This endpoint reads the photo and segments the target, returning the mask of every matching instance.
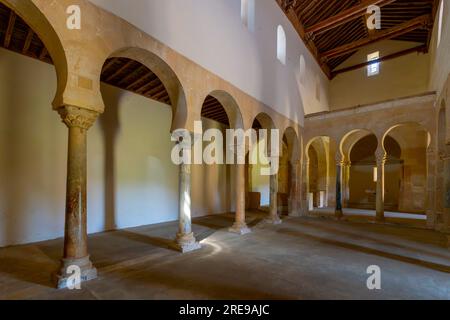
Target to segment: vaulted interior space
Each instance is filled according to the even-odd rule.
[[[450,3],[446,0],[128,0],[0,0],[0,300],[43,299],[161,300],[172,299],[293,300],[318,299],[450,299]],[[380,270],[381,278],[372,278],[371,270]]]

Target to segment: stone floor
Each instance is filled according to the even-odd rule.
[[[427,228],[426,219],[426,214],[417,214],[397,212],[391,212],[387,211],[383,214],[385,215],[386,224],[407,226],[419,228]],[[358,209],[350,208],[344,208],[343,211],[344,216],[344,220],[356,222],[375,222],[376,214],[375,210]],[[312,216],[319,217],[335,217],[335,208],[315,208],[311,213]]]
[[[338,221],[322,218],[285,218],[282,224],[277,226],[267,225],[261,222],[262,214],[252,213],[248,216],[254,233],[243,236],[232,235],[224,229],[232,224],[233,215],[212,216],[194,220],[194,229],[203,246],[201,250],[183,255],[168,249],[168,245],[176,230],[176,223],[148,226],[93,235],[89,237],[90,252],[99,272],[98,280],[82,284],[82,290],[56,290],[52,288],[49,274],[57,268],[63,240],[48,241],[36,244],[0,249],[0,299],[353,299],[450,299],[450,250],[445,246],[446,238],[441,234],[419,228],[347,221]],[[379,265],[382,272],[382,291],[369,291],[366,286],[367,275],[366,270],[369,265]]]

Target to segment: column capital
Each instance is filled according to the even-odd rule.
[[[81,128],[87,130],[94,124],[99,114],[98,112],[85,109],[74,106],[63,106],[57,109],[58,112],[62,120],[66,125],[66,126],[70,128],[75,127]]]
[[[337,166],[343,166],[345,164],[345,160],[341,153],[340,152],[339,150],[335,155],[335,161]]]
[[[378,148],[375,153],[375,157],[376,159],[377,165],[384,165],[387,160],[387,155],[386,151],[382,148]]]

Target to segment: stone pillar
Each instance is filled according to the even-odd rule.
[[[289,210],[289,216],[296,217],[301,216],[301,186],[300,188],[301,180],[301,161],[299,160],[292,163],[290,163],[291,168],[290,173],[290,187]]]
[[[303,175],[305,178],[305,185],[303,199],[303,203],[304,209],[303,207],[304,214],[305,216],[309,215],[309,203],[310,183],[310,159],[306,156],[305,163],[303,170],[304,174]]]
[[[235,166],[236,170],[236,176],[235,180],[236,186],[236,213],[235,222],[233,226],[229,230],[230,232],[235,233],[242,235],[250,233],[252,231],[248,227],[245,220],[245,196],[246,192],[245,183],[245,176],[246,164],[238,164]]]
[[[434,229],[436,225],[436,195],[435,191],[436,187],[436,159],[437,155],[435,150],[432,146],[427,149],[427,184],[426,182],[427,190],[426,206],[427,224],[427,228]]]
[[[350,190],[349,181],[350,183],[350,176],[351,162],[349,161],[345,161],[343,167],[343,188],[342,192],[343,196],[343,206],[344,208],[348,208],[349,204]]]
[[[386,152],[383,147],[379,147],[376,152],[377,174],[376,197],[376,221],[381,222],[385,222],[384,210],[384,206],[385,188],[384,184],[385,176],[385,165],[387,158]]]
[[[69,129],[68,142],[67,174],[66,187],[66,201],[65,224],[64,249],[63,257],[60,268],[56,275],[56,284],[58,288],[66,288],[70,276],[74,274],[77,270],[81,272],[81,282],[91,280],[97,278],[97,271],[91,262],[88,252],[87,243],[87,135],[87,131],[93,124],[98,116],[98,113],[73,106],[62,106],[58,111],[63,121]]]
[[[265,220],[269,223],[274,224],[281,224],[281,220],[278,215],[277,196],[278,198],[278,174],[274,174],[270,176],[270,210],[269,217]]]
[[[338,220],[339,219],[343,218],[342,201],[342,174],[343,160],[342,156],[339,151],[336,154],[336,199],[335,216]]]
[[[191,164],[181,163],[179,170],[179,229],[175,241],[175,247],[179,252],[185,253],[196,250],[201,248],[200,243],[196,241],[191,225],[191,202],[192,204],[191,195]],[[183,146],[185,150],[192,147],[190,143]],[[185,142],[177,142],[181,144]]]

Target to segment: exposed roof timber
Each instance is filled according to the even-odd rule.
[[[423,15],[418,17],[392,28],[377,32],[370,36],[341,46],[330,50],[321,54],[322,61],[326,61],[331,58],[338,57],[357,50],[360,48],[379,41],[391,39],[402,35],[410,32],[417,29],[422,28],[429,29],[432,19],[430,15]]]
[[[328,31],[342,25],[355,19],[366,15],[368,6],[375,5],[381,7],[385,6],[394,2],[396,0],[366,0],[357,5],[352,7],[337,14],[312,26],[307,28],[305,32],[309,34],[313,33],[318,34]]]
[[[400,51],[380,58],[375,60],[369,61],[351,66],[337,70],[332,72],[332,76],[333,78],[339,74],[355,70],[366,67],[371,64],[386,61],[400,57],[406,55],[416,52],[419,52],[424,53],[428,50],[426,45],[421,45],[415,47]]]
[[[293,8],[298,0],[276,0],[280,7],[285,11],[288,18],[303,41],[308,49],[316,60],[323,71],[329,79],[331,77],[331,73],[330,69],[327,64],[322,62],[320,58],[319,51],[312,40],[307,38],[307,37],[303,26],[298,16]]]
[[[16,19],[16,14],[12,11],[11,10],[8,22],[6,34],[4,40],[4,47],[7,48],[9,47],[14,29],[14,27]]]

